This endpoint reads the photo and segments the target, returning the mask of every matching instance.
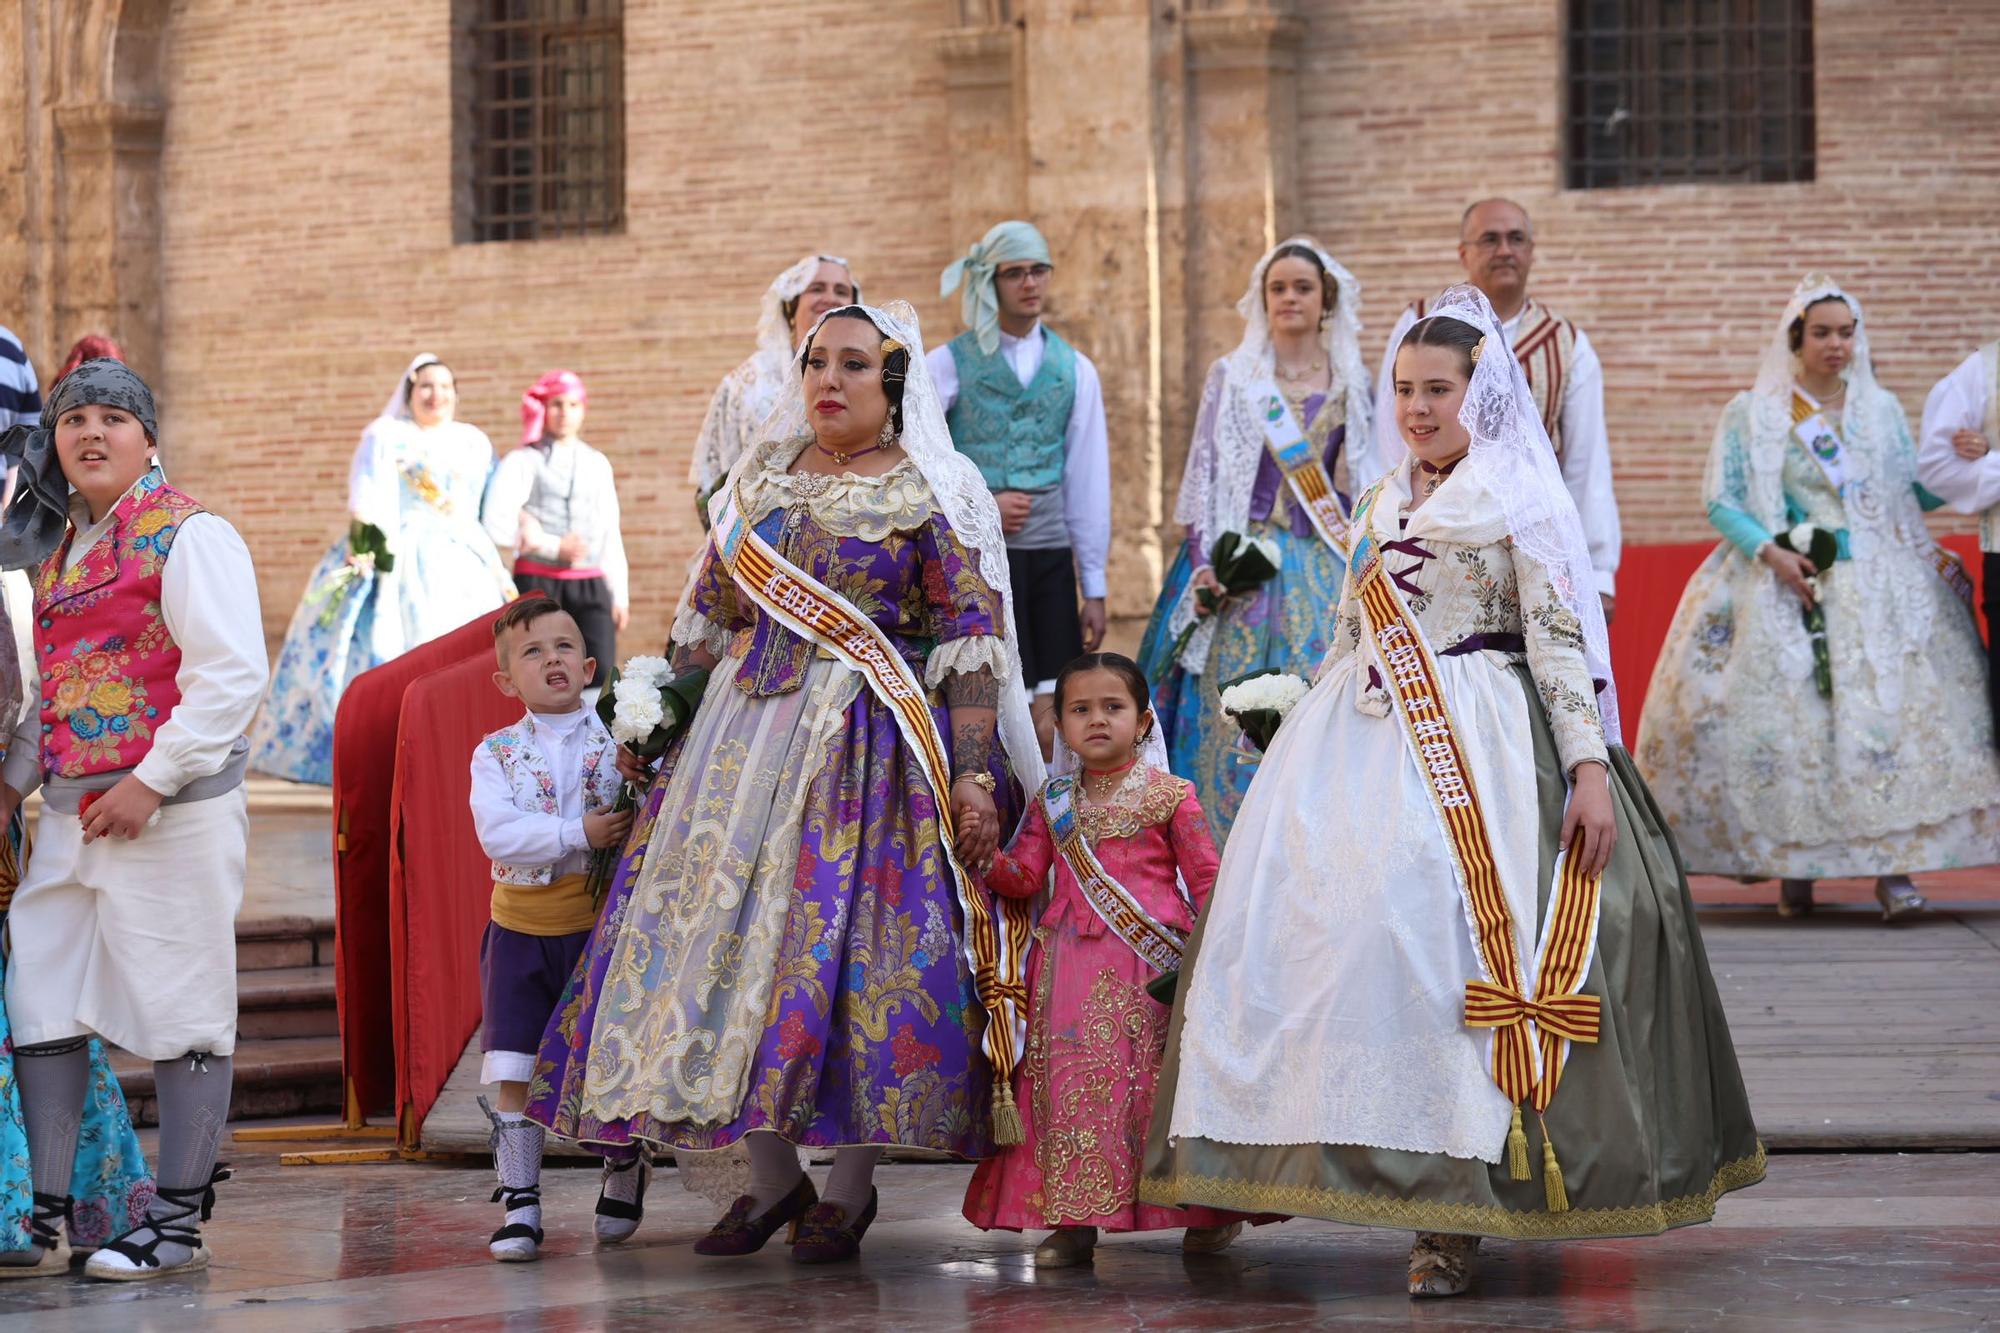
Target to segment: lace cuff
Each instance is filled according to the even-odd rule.
[[[699,612],[689,607],[676,618],[670,634],[670,642],[676,645],[707,649],[719,659],[728,655],[728,651],[734,637],[734,631],[717,624]]]
[[[984,669],[990,670],[994,679],[1003,685],[1012,679],[1013,674],[1004,642],[999,636],[990,634],[972,634],[944,641],[934,647],[928,657],[925,669],[925,685],[930,688],[938,688],[947,676],[955,674],[972,674]]]

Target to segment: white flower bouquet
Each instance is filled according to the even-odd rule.
[[[615,740],[648,765],[657,761],[688,728],[705,690],[709,673],[699,668],[676,674],[664,657],[639,655],[629,659],[612,676],[597,701],[597,713]],[[593,851],[588,882],[594,901],[600,901],[621,849],[609,846]],[[621,811],[635,806],[640,792],[632,782],[623,783],[612,809]]]
[[[1241,678],[1225,686],[1219,694],[1224,713],[1235,720],[1258,751],[1266,750],[1283,720],[1309,691],[1309,683],[1298,675],[1267,669]]]
[[[1815,594],[1813,603],[1803,609],[1803,619],[1813,652],[1815,685],[1824,698],[1832,695],[1832,681],[1823,602],[1818,597],[1818,577],[1832,567],[1838,558],[1838,540],[1834,533],[1807,523],[1800,523],[1774,537],[1774,543],[1781,548],[1803,556],[1814,565],[1814,574],[1811,580]]]

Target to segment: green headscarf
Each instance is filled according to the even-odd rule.
[[[999,346],[999,308],[994,275],[1000,266],[1012,262],[1053,263],[1046,240],[1033,224],[1014,219],[997,224],[959,260],[952,263],[941,274],[940,297],[945,297],[962,284],[961,312],[966,327],[972,331],[982,352],[990,356]]]

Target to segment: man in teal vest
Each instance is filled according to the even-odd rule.
[[[1052,745],[1054,681],[1064,664],[1101,644],[1105,627],[1105,563],[1110,533],[1110,468],[1101,386],[1094,364],[1040,322],[1052,269],[1047,243],[1035,227],[1024,221],[1001,222],[942,274],[941,296],[961,287],[965,332],[929,354],[928,365],[945,407],[953,441],[979,468],[998,503],[1007,546],[1015,619],[1025,677],[1045,755]]]

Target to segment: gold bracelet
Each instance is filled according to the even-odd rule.
[[[997,781],[989,772],[971,771],[958,774],[953,779],[953,785],[962,781],[969,781],[983,789],[989,796],[994,794],[997,789]]]

